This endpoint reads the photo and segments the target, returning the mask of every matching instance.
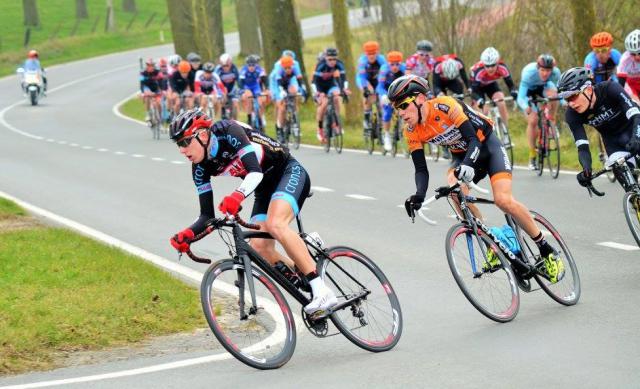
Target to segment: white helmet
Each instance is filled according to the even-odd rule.
[[[175,67],[180,63],[182,59],[180,55],[176,54],[169,56],[168,60],[169,64],[173,67]]]
[[[640,29],[637,29],[629,33],[625,39],[625,49],[630,52],[634,54],[640,53]]]
[[[222,65],[229,64],[231,64],[232,60],[232,59],[231,55],[227,53],[222,53],[224,54],[220,55],[219,60]]]
[[[500,55],[498,51],[493,47],[487,47],[481,54],[480,58],[482,62],[486,65],[496,65],[500,58]]]
[[[442,73],[445,78],[449,80],[453,80],[457,78],[460,74],[458,62],[454,59],[450,58],[445,60],[442,64]]]

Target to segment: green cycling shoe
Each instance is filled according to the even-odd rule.
[[[543,259],[543,266],[542,270],[551,283],[554,284],[562,280],[565,274],[565,270],[563,261],[559,258],[556,258],[557,254],[552,253]]]
[[[500,267],[501,263],[498,257],[492,248],[488,248],[486,253],[487,255],[487,259],[483,262],[482,267],[483,271],[487,272],[495,269],[499,267]]]

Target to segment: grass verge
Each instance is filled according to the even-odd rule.
[[[32,370],[56,368],[61,356],[79,350],[95,350],[139,341],[149,337],[190,330],[206,326],[199,304],[198,292],[159,269],[135,257],[64,229],[44,227],[26,215],[25,211],[10,201],[0,199],[0,375],[14,374]],[[31,223],[25,226],[24,219],[30,219]]]

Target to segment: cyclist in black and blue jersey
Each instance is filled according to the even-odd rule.
[[[237,114],[239,106],[239,87],[236,86],[239,78],[239,72],[235,64],[233,64],[231,55],[227,53],[223,53],[219,58],[219,65],[216,67],[215,72],[220,78],[227,92],[226,98],[232,100],[233,108],[232,113],[233,119],[237,119]]]
[[[243,92],[242,97],[243,107],[247,115],[247,122],[252,123],[251,118],[253,107],[250,102],[250,96],[258,100],[260,108],[260,115],[262,122],[262,128],[265,128],[264,110],[268,96],[262,96],[263,93],[268,95],[267,75],[263,68],[259,64],[259,56],[255,55],[249,55],[246,59],[245,64],[239,72],[238,86]]]
[[[584,125],[589,125],[595,128],[601,135],[610,161],[614,161],[629,154],[640,155],[640,110],[638,106],[630,97],[619,83],[613,80],[604,81],[595,85],[590,70],[583,67],[575,67],[563,73],[558,83],[559,96],[564,98],[569,103],[565,118],[574,136],[579,155],[579,161],[584,170],[577,175],[578,182],[583,186],[588,186],[591,180],[592,170],[592,161],[589,144]],[[636,166],[637,158],[628,162]]]
[[[317,104],[316,119],[318,124],[317,137],[319,141],[325,142],[324,135],[322,128],[323,125],[322,120],[328,104],[329,98],[332,98],[337,112],[340,112],[340,98],[342,91],[346,94],[350,93],[347,87],[345,68],[343,62],[337,58],[338,54],[337,49],[331,47],[324,50],[324,56],[320,59],[315,68],[312,82],[312,86],[314,98]]]
[[[285,276],[295,284],[299,284],[297,272],[292,269],[294,263],[310,283],[313,299],[304,309],[307,314],[325,310],[338,303],[335,294],[324,284],[324,280],[318,276],[314,262],[300,236],[288,226],[299,212],[310,190],[310,179],[304,167],[290,154],[288,149],[276,141],[255,131],[246,124],[233,120],[221,120],[214,123],[207,115],[196,110],[190,110],[181,114],[173,120],[170,126],[170,135],[183,155],[192,163],[192,176],[198,194],[200,206],[200,216],[191,226],[174,235],[170,240],[171,245],[181,252],[186,252],[194,237],[205,230],[207,221],[215,216],[211,176],[230,176],[242,178],[242,183],[230,194],[224,197],[217,208],[225,215],[237,215],[241,208],[241,204],[250,194],[255,193],[251,221],[259,225],[282,245],[291,259],[277,252],[274,239],[251,239],[252,247],[279,270],[285,265]]]

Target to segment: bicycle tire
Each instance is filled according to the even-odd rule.
[[[546,150],[544,148],[540,143],[537,148],[537,155],[536,174],[539,176],[541,176],[544,170],[544,162]],[[543,138],[541,142],[543,144],[547,141]]]
[[[332,126],[332,133],[334,136],[333,145],[335,150],[339,155],[342,151],[343,147],[343,129],[341,121],[338,112],[334,111],[334,118],[333,118],[335,126],[336,127]]]
[[[565,276],[559,282],[552,284],[548,280],[537,273],[534,274],[534,278],[547,295],[560,304],[568,306],[575,305],[579,300],[581,293],[581,286],[579,273],[574,259],[566,243],[560,234],[548,220],[538,213],[534,211],[530,211],[531,215],[543,234],[548,239],[556,242],[551,244],[558,253],[565,266]],[[534,264],[540,259],[539,250],[531,238],[519,227],[521,240],[525,246],[522,249],[526,259],[529,263]]]
[[[503,119],[499,118],[498,121],[498,127],[500,135],[501,133],[500,139],[503,146],[508,152],[508,155],[510,159],[512,166],[514,162],[514,155],[513,146],[510,135],[509,131]]]
[[[296,343],[296,334],[294,317],[286,300],[272,280],[256,267],[252,267],[252,275],[260,308],[256,314],[250,314],[244,319],[240,319],[238,307],[240,300],[240,288],[235,281],[240,275],[245,280],[244,266],[230,259],[213,263],[204,274],[201,285],[201,303],[205,317],[213,333],[225,349],[237,359],[249,366],[263,370],[279,368],[288,362],[294,352]],[[273,332],[265,339],[255,343],[257,336],[246,336],[251,331]],[[239,337],[251,338],[248,345],[239,345],[235,338]],[[247,309],[251,305],[248,287],[244,287],[244,292]],[[271,323],[281,314],[281,322]],[[266,301],[268,296],[272,297],[276,301]],[[216,280],[220,280],[219,284],[213,285]],[[253,355],[263,353],[260,357]],[[272,356],[267,356],[267,352]]]
[[[560,158],[561,156],[559,135],[558,131],[556,127],[550,125],[547,130],[552,132],[547,138],[547,162],[550,173],[553,179],[557,179],[559,175],[560,167]]]
[[[374,147],[374,143],[375,141],[373,138],[372,129],[365,129],[364,131],[364,135],[365,147],[368,152],[369,155],[372,155]]]
[[[344,246],[337,246],[326,249],[329,259],[323,258],[318,262],[318,273],[325,280],[325,284],[335,292],[339,303],[343,302],[349,296],[361,293],[363,288],[371,292],[358,303],[332,313],[330,317],[333,323],[343,335],[355,345],[371,352],[381,352],[390,350],[397,344],[401,337],[403,326],[402,312],[398,298],[391,284],[384,274],[376,264],[364,254],[354,249]],[[381,317],[384,307],[388,307],[385,317]],[[366,285],[362,285],[363,280],[372,281]]]
[[[293,121],[294,125],[292,133],[293,137],[293,146],[295,150],[299,149],[301,141],[300,124],[299,119],[297,113],[293,113]]]
[[[638,246],[640,247],[640,194],[633,192],[626,192],[623,198],[623,208],[625,213],[625,217],[630,230]]]
[[[509,263],[503,254],[491,239],[480,230],[478,232],[480,238],[485,246],[491,248],[500,260],[501,265],[496,270],[484,271],[481,264],[485,256],[474,255],[474,251],[482,250],[470,227],[459,222],[450,228],[447,234],[445,247],[449,266],[454,279],[466,298],[478,311],[491,320],[502,323],[511,321],[515,318],[519,310],[520,298],[515,275]],[[481,300],[476,294],[496,285],[500,282],[502,291],[489,292],[489,301]],[[495,298],[499,293],[504,295],[503,302],[496,302]],[[456,239],[462,235],[465,241],[456,246]],[[487,279],[487,284],[476,289],[482,279]],[[455,258],[465,256],[465,250],[469,258]],[[470,277],[470,281],[465,281],[465,277]]]
[[[331,146],[332,137],[330,113],[329,114],[325,114],[323,125],[324,129],[323,127],[325,141],[323,146],[326,153],[329,153]]]

